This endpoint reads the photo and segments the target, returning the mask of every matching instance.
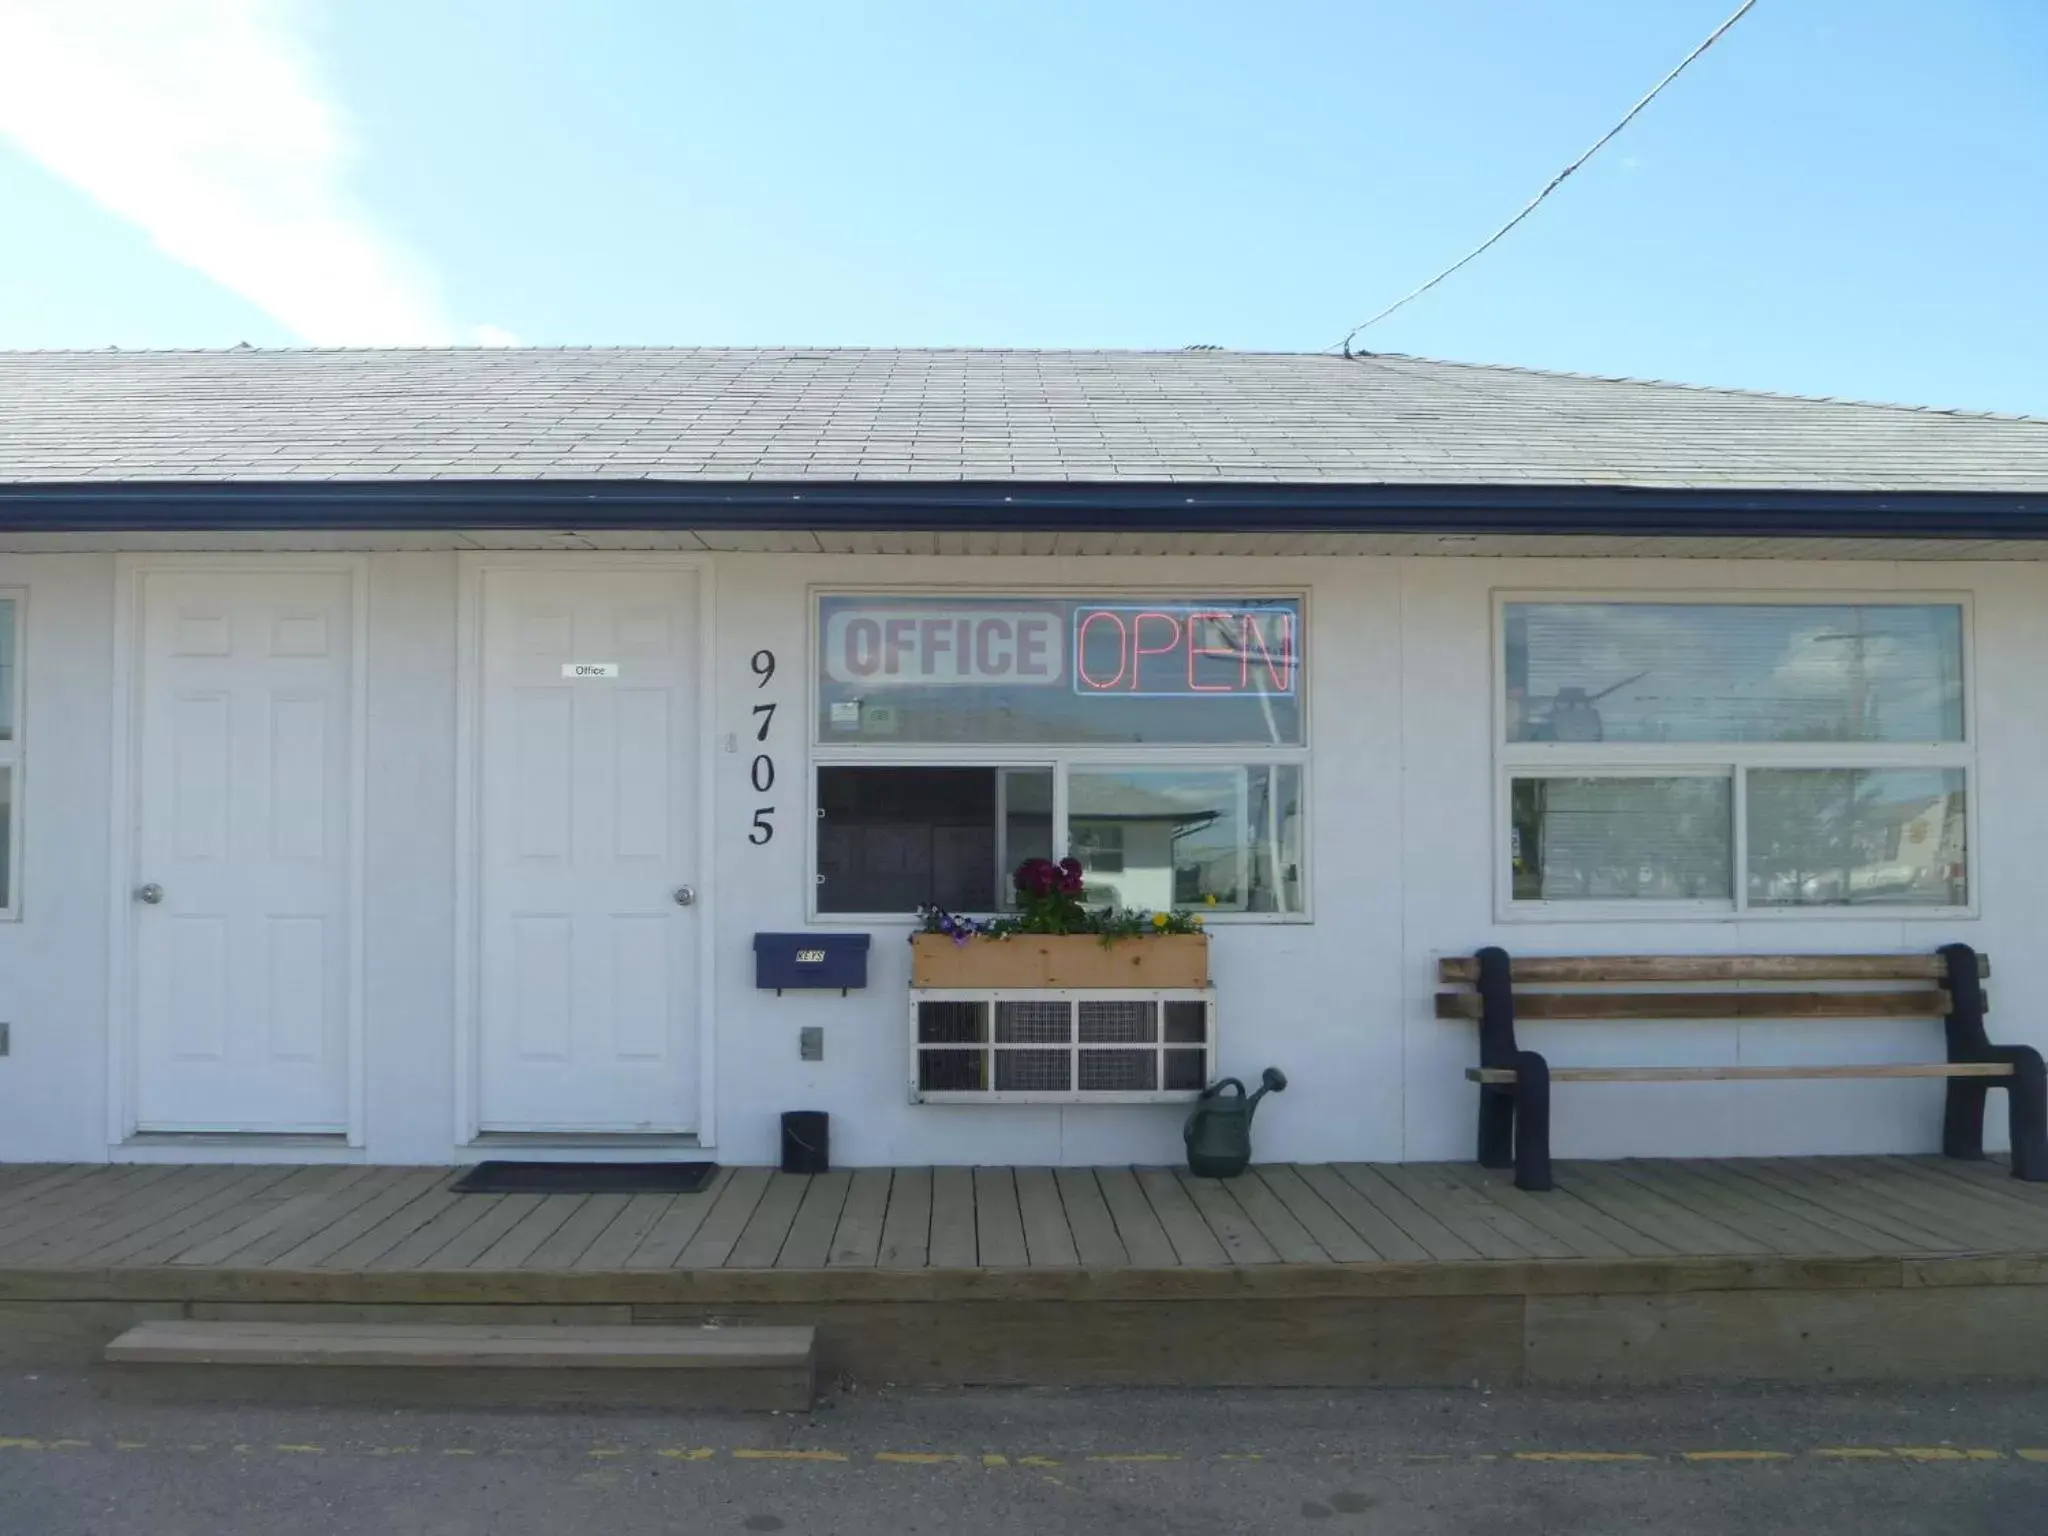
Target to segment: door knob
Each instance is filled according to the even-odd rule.
[[[683,885],[676,888],[673,893],[673,899],[677,905],[684,906],[693,905],[696,899],[696,893],[693,887],[688,885]]]
[[[140,886],[135,893],[136,898],[143,903],[153,905],[161,903],[164,896],[163,888],[159,884],[153,883],[148,883]]]

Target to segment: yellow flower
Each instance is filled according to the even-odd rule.
[[[1215,893],[1211,892],[1206,895],[1205,900],[1207,905],[1213,907],[1218,905],[1219,898]]]
[[[1163,913],[1155,913],[1153,917],[1153,923],[1156,928],[1163,929],[1168,926],[1170,920],[1167,914]]]
[[[1198,914],[1192,917],[1191,921],[1196,928],[1201,928],[1204,923],[1204,919]]]

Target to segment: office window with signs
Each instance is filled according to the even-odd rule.
[[[1974,759],[1966,700],[1966,608],[1956,601],[1845,602],[1814,599],[1760,602],[1504,600],[1501,605],[1500,774],[1503,887],[1510,912],[1571,916],[1968,909],[1973,903],[1969,830]]]
[[[1012,902],[1008,876],[1024,858],[1073,854],[1083,862],[1090,904],[1157,911],[1186,906],[1224,917],[1301,918],[1307,909],[1303,860],[1306,746],[1304,601],[1297,595],[1073,596],[827,593],[817,598],[814,741],[817,914],[882,916],[932,904],[967,913],[997,912]]]

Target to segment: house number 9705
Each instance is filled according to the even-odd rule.
[[[774,788],[776,771],[772,756],[764,750],[755,755],[750,765],[749,776],[752,788],[758,794],[766,794]],[[755,806],[748,832],[748,841],[757,846],[766,845],[773,840],[775,805]],[[749,667],[759,689],[765,689],[776,673],[776,658],[771,650],[764,648],[756,651],[750,659]],[[777,709],[776,702],[762,702],[750,707],[755,723],[755,741],[766,747]]]

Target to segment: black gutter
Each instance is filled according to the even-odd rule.
[[[2048,493],[1888,492],[1623,487],[1027,482],[739,482],[434,480],[430,481],[137,482],[0,485],[0,532],[61,532],[466,529],[633,529],[916,531],[1298,532],[1846,538],[2048,539]]]

